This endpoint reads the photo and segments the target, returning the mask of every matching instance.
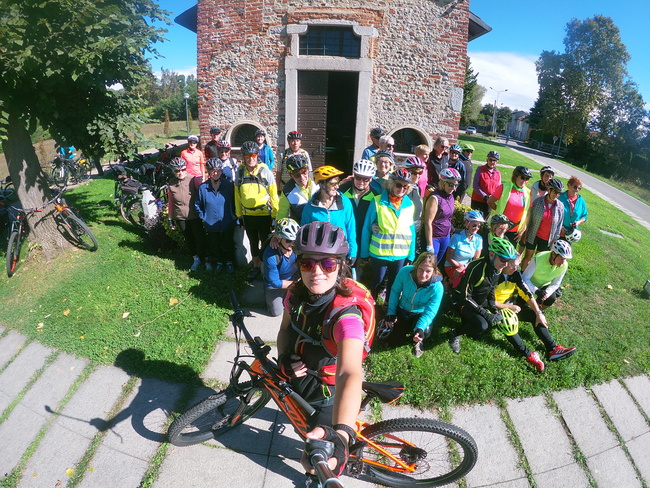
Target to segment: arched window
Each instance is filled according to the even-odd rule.
[[[251,121],[241,121],[234,124],[228,131],[227,137],[233,148],[239,148],[245,141],[255,141],[255,132],[263,127]]]
[[[419,129],[412,127],[403,127],[396,130],[390,134],[395,140],[395,145],[394,152],[401,153],[413,154],[415,147],[422,144],[427,144],[430,148],[432,145],[430,139],[426,133]]]

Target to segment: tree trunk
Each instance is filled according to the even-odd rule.
[[[21,204],[23,209],[38,208],[51,199],[52,195],[49,188],[49,182],[40,165],[24,121],[18,114],[11,112],[9,116],[9,125],[6,139],[2,141],[3,148],[7,163],[8,169]],[[28,241],[40,244],[47,259],[61,248],[70,247],[69,243],[58,230],[53,214],[55,209],[52,204],[40,212],[36,212],[28,216],[28,221],[30,232]]]

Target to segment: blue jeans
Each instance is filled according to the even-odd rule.
[[[398,272],[404,265],[406,258],[393,261],[372,257],[370,258],[372,265],[373,277],[371,285],[371,291],[374,298],[376,299],[380,289],[382,281],[387,278],[388,283],[386,289],[386,300],[388,300],[390,296],[390,290]]]

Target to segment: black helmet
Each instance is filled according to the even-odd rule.
[[[242,154],[245,155],[259,154],[259,148],[256,142],[252,141],[247,141],[242,144],[240,149]]]
[[[183,158],[177,157],[171,160],[169,164],[170,166],[173,170],[182,170],[186,168],[186,162]]]
[[[517,166],[513,171],[513,176],[517,177],[518,176],[519,176],[530,179],[532,176],[531,170],[524,166]]]
[[[386,134],[384,130],[379,127],[375,128],[373,128],[370,132],[370,137],[373,138],[380,137]]]
[[[214,126],[210,128],[210,134],[220,134],[221,132],[221,128],[216,126]]]
[[[220,159],[216,158],[209,158],[206,162],[206,168],[209,170],[223,169],[223,163]]]
[[[491,158],[498,160],[500,159],[500,154],[496,151],[493,150],[488,152],[487,157],[488,159]]]
[[[549,189],[553,189],[560,193],[564,192],[564,186],[562,182],[558,179],[554,178],[552,178],[547,182],[547,186]]]
[[[292,131],[288,133],[287,138],[290,142],[290,140],[298,139],[302,139],[303,135],[298,131]]]
[[[554,169],[550,166],[543,166],[540,171],[540,175],[542,175],[547,172],[550,172],[552,177],[555,173]]]
[[[255,134],[256,137],[260,135],[266,136],[266,132],[262,129],[258,129]]]
[[[346,256],[349,252],[349,245],[346,239],[343,229],[327,222],[315,221],[300,228],[294,244],[294,249],[297,255],[308,253],[313,253],[331,255],[342,257]]]
[[[307,160],[302,154],[295,154],[288,157],[286,161],[286,166],[288,173],[292,173],[308,167]]]
[[[393,154],[387,151],[379,151],[375,154],[374,159],[375,164],[379,158],[384,157],[389,158],[394,165],[394,159]]]

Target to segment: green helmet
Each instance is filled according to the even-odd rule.
[[[505,238],[501,237],[494,237],[489,245],[489,251],[493,252],[499,256],[503,258],[508,260],[516,258],[516,253],[515,249],[513,245],[510,241]]]
[[[473,145],[468,143],[465,143],[461,145],[461,149],[464,151],[469,151],[474,152],[475,150],[474,146]]]
[[[511,336],[517,334],[518,330],[518,317],[516,313],[512,310],[508,308],[499,310],[503,318],[501,322],[496,327],[507,336]]]

